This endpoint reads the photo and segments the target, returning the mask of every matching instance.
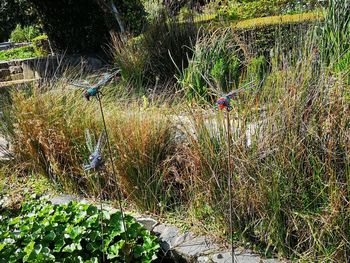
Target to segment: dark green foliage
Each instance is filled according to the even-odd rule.
[[[50,52],[50,47],[49,43],[48,38],[46,35],[42,35],[37,37],[32,40],[33,43],[33,47],[37,56],[45,56],[49,55],[51,51]]]
[[[217,92],[221,93],[230,91],[238,87],[238,83],[240,75],[241,64],[238,55],[238,48],[233,39],[233,35],[231,30],[219,30],[215,32],[207,34],[197,40],[196,46],[194,48],[194,54],[189,63],[189,65],[179,77],[179,82],[189,99],[201,97],[199,98],[211,99],[213,95],[217,96]]]
[[[138,87],[159,82],[164,83],[170,80],[174,80],[175,75],[188,66],[188,60],[192,55],[192,47],[196,37],[198,30],[193,22],[178,23],[165,15],[156,20],[152,25],[150,25],[147,31],[138,37],[126,41],[122,39],[116,38],[114,42],[115,54],[115,60],[118,67],[122,69],[121,73],[123,80],[130,84],[134,87]]]
[[[0,3],[0,42],[9,40],[10,35],[11,31],[15,28],[17,24],[26,25],[30,25],[37,24],[38,22],[36,15],[33,9],[30,5],[27,0],[1,0]]]
[[[257,86],[262,85],[264,80],[265,79],[268,72],[268,67],[266,58],[263,56],[259,56],[261,57],[254,58],[250,61],[247,67],[247,75],[248,81],[253,81],[253,83]]]
[[[70,53],[78,52],[79,53],[86,53],[100,51],[102,46],[105,45],[109,36],[109,32],[110,28],[106,25],[105,14],[96,1],[92,0],[78,0],[72,1],[68,0],[60,1],[51,0],[47,1],[35,0],[29,0],[35,7],[42,21],[44,29],[52,43],[53,47],[58,50]]]
[[[126,218],[127,230],[125,230],[120,212],[111,213],[103,210],[103,214],[93,205],[71,202],[66,205],[54,205],[48,202],[38,200],[23,204],[21,211],[17,214],[2,213],[0,224],[0,262],[15,262],[102,262],[102,251],[107,259],[107,262],[150,262],[154,260],[159,246],[156,239],[133,218],[127,214]],[[101,229],[101,220],[103,216],[103,233]],[[104,245],[102,250],[102,235],[103,235]]]
[[[44,29],[48,36],[54,49],[71,53],[84,53],[88,54],[103,51],[110,40],[110,32],[114,32],[119,31],[119,25],[112,11],[112,6],[109,1],[99,0],[80,0],[72,1],[68,0],[58,1],[48,0],[50,1],[29,0],[36,9],[42,21]],[[115,5],[117,8],[124,26],[133,33],[139,34],[145,25],[146,18],[143,6],[139,0],[128,1],[124,0],[116,0]]]
[[[26,26],[22,27],[22,26],[18,24],[15,29],[11,32],[11,36],[10,37],[12,42],[29,42],[33,40],[36,37],[40,35],[40,31],[37,27],[31,26]]]
[[[121,17],[122,21],[126,26],[127,31],[132,33],[134,34],[138,34],[142,32],[146,25],[146,13],[144,9],[144,7],[140,0],[114,0],[116,6],[118,10],[121,14]]]

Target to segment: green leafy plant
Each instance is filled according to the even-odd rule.
[[[181,8],[178,15],[178,18],[180,22],[185,22],[189,20],[193,19],[193,11],[187,6],[185,6]]]
[[[248,81],[253,81],[255,85],[262,85],[262,83],[266,77],[268,72],[268,67],[266,58],[263,56],[262,56],[255,58],[251,59],[251,60],[247,67],[247,75]]]
[[[3,60],[8,61],[6,60],[19,59],[23,59],[28,58],[37,57],[37,55],[32,46],[23,46],[25,47],[21,47],[13,49],[2,51],[0,51],[0,61]]]
[[[26,25],[34,25],[39,23],[35,8],[31,8],[31,4],[30,1],[24,0],[12,1],[14,0],[2,0],[0,3],[0,42],[8,41],[11,33],[17,24]]]
[[[199,97],[209,99],[213,92],[226,92],[237,86],[240,74],[240,61],[237,54],[237,47],[232,38],[232,33],[230,29],[225,29],[206,34],[198,37],[194,50],[194,54],[190,61],[188,66],[179,77],[179,82],[184,91],[189,99],[197,98]]]
[[[145,27],[147,21],[146,16],[147,14],[143,5],[141,1],[139,0],[114,0],[119,12],[121,13],[122,19],[122,20],[125,24],[129,32],[136,34],[140,34],[143,30]]]
[[[350,35],[350,0],[330,0],[328,8],[324,10],[325,14],[325,19],[324,23],[320,26],[321,32],[317,32],[322,36],[320,40],[320,53],[323,60],[328,63],[332,62],[337,62],[337,60],[341,59],[344,54],[350,47],[349,41]]]
[[[40,35],[32,40],[33,44],[33,47],[37,56],[46,56],[50,54],[50,48],[47,35]]]
[[[17,25],[15,29],[12,32],[10,37],[11,41],[16,42],[29,42],[33,40],[33,39],[41,34],[40,30],[36,27],[32,26],[28,26],[22,27],[21,25]]]
[[[145,10],[147,19],[149,23],[151,23],[161,15],[165,10],[164,11],[164,6],[161,4],[160,4],[158,0],[145,0],[147,1],[143,1],[143,3]]]
[[[349,72],[350,64],[350,50],[348,50],[339,60],[339,61],[335,63],[334,68],[335,72],[339,73],[344,75],[345,79],[345,81],[349,86],[350,82],[350,70]]]
[[[118,212],[111,213],[104,210],[102,214],[94,205],[71,202],[65,205],[54,205],[49,202],[41,200],[36,200],[23,204],[20,212],[15,214],[3,213],[0,217],[0,261],[15,262],[101,262],[103,253],[108,262],[151,262],[155,259],[159,246],[156,237],[150,235],[149,231],[143,228],[133,217],[126,215],[125,219],[127,227],[125,230],[122,220],[122,214]],[[103,233],[101,229],[101,220],[103,224]]]
[[[137,88],[158,82],[165,83],[175,79],[175,74],[188,66],[188,58],[191,57],[192,52],[191,48],[198,32],[197,28],[193,22],[179,23],[174,19],[169,18],[165,13],[150,25],[147,31],[137,38],[137,41],[126,41],[115,37],[114,46],[115,59],[117,66],[121,68],[121,74],[125,82],[130,83]]]

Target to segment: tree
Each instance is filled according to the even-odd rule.
[[[135,9],[144,7],[136,4],[141,2],[138,0],[73,0],[48,0],[44,1],[40,0],[28,0],[35,8],[42,22],[44,31],[46,32],[55,50],[64,51],[68,53],[92,53],[101,52],[109,41],[111,32],[121,31],[121,24],[115,11],[115,7],[121,15],[119,18],[123,18],[123,14],[128,14],[127,17],[131,17],[130,10],[138,11]],[[139,12],[140,15],[135,15],[135,19],[143,14]],[[133,25],[134,21],[129,22]]]
[[[21,24],[23,26],[36,24],[38,23],[37,16],[34,9],[31,6],[26,0],[1,0],[0,3],[0,41],[8,41],[11,31],[15,28],[17,24]]]

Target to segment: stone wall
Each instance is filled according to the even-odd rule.
[[[22,59],[0,62],[0,82],[7,81],[24,80],[28,80],[44,78],[50,78],[54,76],[58,76],[62,74],[67,68],[72,67],[77,68],[83,71],[94,71],[100,69],[104,66],[103,62],[97,58],[91,57],[69,56],[71,57],[55,56],[47,56],[49,57],[38,58]]]

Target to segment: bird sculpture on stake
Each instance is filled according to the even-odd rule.
[[[95,96],[98,102],[101,116],[103,123],[103,130],[101,134],[95,147],[92,147],[91,141],[92,142],[90,134],[87,129],[86,134],[87,144],[91,154],[89,157],[89,164],[83,166],[85,171],[94,171],[98,173],[100,189],[100,203],[101,221],[102,243],[102,261],[105,262],[105,260],[103,252],[104,248],[103,231],[103,206],[102,197],[103,193],[102,184],[100,177],[100,173],[103,168],[105,161],[103,158],[102,153],[104,142],[108,143],[107,144],[110,162],[112,168],[113,178],[117,178],[116,175],[116,169],[114,163],[110,142],[108,134],[107,129],[101,97],[101,88],[105,85],[116,76],[119,72],[119,70],[111,73],[105,73],[101,75],[101,79],[94,84],[91,84],[85,81],[80,83],[70,83],[74,86],[78,87],[83,88],[83,97],[88,101]],[[122,205],[122,197],[120,189],[117,184],[117,197],[121,213],[123,226],[126,233],[127,227],[125,220],[125,217]],[[125,237],[127,243],[128,241],[127,234]]]
[[[104,247],[104,241],[103,234],[104,236],[103,217],[103,190],[101,176],[101,172],[104,168],[104,164],[105,162],[102,155],[103,146],[105,141],[105,139],[106,133],[104,129],[100,136],[96,145],[97,146],[93,146],[92,138],[88,129],[85,130],[86,143],[88,148],[90,152],[89,160],[89,164],[83,166],[84,170],[87,171],[93,171],[97,172],[97,177],[100,190],[99,196],[100,204],[100,222],[101,232],[102,262],[105,262],[105,259],[103,251]]]
[[[235,98],[234,97],[237,92],[232,92],[230,93],[225,95],[221,97],[217,100],[217,108],[220,110],[226,110],[227,130],[228,152],[228,179],[229,201],[229,212],[230,216],[229,220],[230,226],[231,251],[232,257],[232,263],[236,263],[234,251],[233,232],[233,223],[232,219],[233,215],[232,198],[232,177],[231,156],[231,134],[230,113],[233,108],[232,109],[231,100]]]

